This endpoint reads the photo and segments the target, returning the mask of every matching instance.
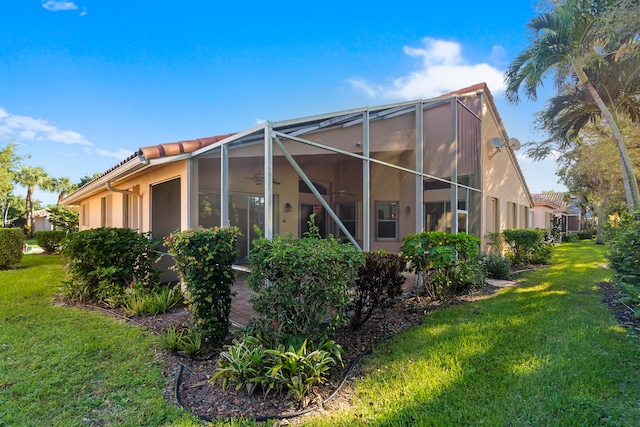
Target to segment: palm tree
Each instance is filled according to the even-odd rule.
[[[31,227],[31,233],[33,236],[33,202],[32,197],[35,187],[50,189],[51,181],[50,177],[42,167],[35,167],[26,165],[22,165],[17,171],[14,177],[15,182],[20,185],[27,187],[25,219],[27,224]]]
[[[544,110],[538,113],[537,122],[538,127],[547,131],[550,136],[547,140],[531,144],[526,153],[529,157],[538,160],[547,157],[554,149],[563,152],[580,144],[580,132],[589,124],[599,125],[602,119],[602,113],[587,90],[582,85],[574,85],[565,90],[562,94],[551,98],[547,103]],[[611,110],[616,117],[616,126],[627,120],[637,122],[640,117],[640,57],[631,57],[616,63],[609,58],[596,64],[592,67],[585,69],[590,81],[599,93],[603,93],[606,106]],[[632,191],[629,181],[623,173],[623,182],[627,199],[631,199]],[[624,159],[619,151],[621,169],[624,170]]]
[[[64,177],[59,178],[52,178],[52,189],[58,193],[58,199],[57,204],[59,205],[67,194],[76,189],[77,185],[73,183],[70,178]]]
[[[585,71],[587,65],[597,64],[604,59],[604,55],[598,55],[594,48],[592,31],[597,23],[599,15],[605,10],[608,1],[578,0],[567,0],[552,11],[546,12],[531,20],[528,26],[533,32],[534,36],[531,45],[520,53],[510,65],[505,74],[507,85],[506,95],[508,100],[514,103],[519,103],[519,92],[522,86],[526,95],[531,99],[537,99],[537,89],[548,72],[554,72],[557,86],[568,83],[567,76],[574,75],[596,105],[611,131],[621,157],[622,177],[628,190],[627,203],[630,210],[640,210],[640,193],[633,168],[621,134],[614,116],[592,83]],[[638,32],[634,26],[627,34],[617,34],[616,40],[621,45],[627,45]],[[632,50],[632,54],[637,54],[637,50]]]

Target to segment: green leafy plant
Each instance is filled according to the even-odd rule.
[[[63,246],[62,254],[66,260],[71,279],[64,283],[63,290],[68,298],[85,302],[97,302],[123,295],[127,289],[135,287],[148,290],[153,288],[158,284],[159,272],[155,270],[153,266],[156,259],[155,245],[150,233],[141,233],[125,228],[97,228],[68,235]]]
[[[41,231],[38,231],[34,234],[38,245],[42,248],[45,254],[52,254],[57,253],[61,250],[63,241],[66,235],[66,231],[52,230],[45,230]]]
[[[76,210],[63,207],[63,206],[58,205],[48,208],[48,210],[50,215],[49,220],[51,224],[58,228],[63,230],[67,234],[78,231],[79,227],[79,212]]]
[[[253,324],[254,328],[279,342],[289,343],[308,338],[318,341],[324,340],[328,333],[337,327],[347,324],[345,309],[350,300],[349,291],[350,285],[356,280],[359,267],[364,265],[364,255],[356,248],[349,244],[344,244],[330,236],[327,240],[320,238],[311,220],[310,225],[310,232],[307,237],[296,239],[289,234],[284,236],[275,236],[271,240],[263,238],[254,240],[254,246],[249,256],[249,266],[252,272],[248,275],[247,284],[256,294],[251,300],[254,311],[262,318]]]
[[[122,307],[127,315],[135,316],[150,315],[155,316],[159,314],[163,314],[170,310],[183,301],[183,297],[180,290],[168,286],[164,286],[159,289],[155,289],[150,291],[131,289],[126,292],[123,296],[112,302],[113,307]]]
[[[232,384],[236,390],[244,389],[247,394],[252,394],[258,386],[262,387],[265,395],[268,394],[273,387],[267,377],[269,366],[267,350],[259,339],[251,336],[246,336],[241,340],[234,339],[232,344],[225,346],[225,351],[221,352],[220,357],[215,375],[211,379],[212,382],[222,378],[222,386],[225,390],[229,384]]]
[[[484,284],[484,269],[478,259],[480,251],[480,241],[476,236],[460,233],[454,234],[438,232],[413,233],[406,237],[400,250],[410,262],[409,269],[417,274],[420,285],[419,291],[434,299],[441,299],[466,292]]]
[[[163,347],[169,351],[174,352],[182,352],[191,357],[195,357],[201,353],[203,341],[202,336],[197,330],[181,329],[171,326],[160,336],[160,342]]]
[[[22,253],[24,238],[21,228],[0,228],[0,269],[20,263],[22,259]]]
[[[237,390],[244,389],[249,395],[259,389],[267,396],[273,389],[277,392],[294,398],[304,406],[308,403],[308,398],[317,386],[327,381],[330,368],[338,363],[342,364],[342,347],[333,341],[328,341],[315,348],[312,342],[305,340],[298,346],[291,345],[285,346],[281,344],[273,348],[268,348],[262,340],[252,336],[245,336],[243,340],[234,340],[232,344],[225,346],[225,350],[221,353],[216,372],[210,381],[222,380],[222,386],[225,390],[230,384]]]
[[[175,267],[186,286],[187,291],[186,296],[188,306],[194,322],[194,328],[206,339],[213,343],[221,342],[229,332],[229,317],[232,296],[231,289],[235,276],[232,266],[238,253],[236,242],[240,232],[238,227],[225,228],[215,227],[213,228],[201,228],[174,232],[164,240],[169,249],[169,253],[174,257]]]
[[[495,279],[507,280],[510,276],[511,268],[511,263],[509,259],[494,253],[492,253],[483,257],[482,261],[484,264],[486,272],[488,277]]]
[[[383,251],[365,253],[365,265],[359,268],[358,277],[353,286],[354,297],[349,305],[349,312],[353,313],[350,320],[350,329],[359,330],[368,320],[374,311],[383,309],[402,293],[402,286],[406,279],[403,275],[406,265],[406,258],[401,255],[388,253]]]
[[[338,363],[342,364],[341,354],[343,350],[335,341],[327,341],[317,349],[313,349],[313,344],[305,340],[300,347],[296,348],[290,345],[286,350],[284,345],[280,345],[275,349],[269,349],[265,352],[273,357],[273,364],[268,371],[267,376],[273,379],[274,386],[278,391],[294,398],[304,406],[309,403],[308,398],[316,389],[318,385],[325,383],[328,378],[328,374],[332,366]]]
[[[504,230],[502,233],[504,240],[508,247],[507,255],[510,259],[513,265],[546,264],[550,263],[553,247],[551,243],[545,243],[544,238],[544,231],[536,229],[514,229],[510,230]]]
[[[637,309],[640,305],[640,211],[634,215],[624,214],[617,223],[609,227],[607,231],[610,238],[607,242],[607,248],[606,255],[609,261],[610,266],[614,273],[614,279],[626,295],[620,301],[633,305],[635,308],[635,315],[640,318],[640,310]]]

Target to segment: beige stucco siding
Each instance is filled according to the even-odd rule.
[[[155,167],[136,175],[134,179],[126,179],[111,184],[114,189],[133,191],[134,195],[128,203],[137,205],[129,210],[138,217],[132,220],[140,231],[145,232],[150,231],[151,205],[150,198],[151,186],[177,178],[181,178],[181,200],[175,202],[181,207],[181,226],[184,230],[189,227],[188,214],[188,168],[186,160]],[[81,215],[80,222],[80,230],[96,228],[103,226],[116,227],[128,226],[124,222],[125,214],[124,207],[126,194],[110,191],[106,188],[93,194],[89,197],[81,201],[80,206]],[[106,213],[103,209],[103,204],[106,204]]]
[[[514,160],[515,153],[504,146],[498,153],[489,141],[494,137],[503,137],[494,118],[489,114],[485,114],[482,129],[483,134],[482,143],[482,176],[484,205],[482,223],[483,234],[481,237],[484,245],[487,241],[487,230],[493,229],[491,222],[495,221],[499,231],[514,227],[514,224],[509,224],[509,211],[511,204],[515,204],[517,217],[515,227],[528,228],[529,218],[525,213],[531,206],[524,182],[516,167]],[[495,198],[498,202],[497,219],[488,210],[490,209],[489,198]]]

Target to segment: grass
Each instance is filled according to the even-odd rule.
[[[640,352],[638,337],[621,328],[600,300],[596,285],[610,276],[600,248],[589,241],[558,246],[552,267],[522,276],[517,287],[506,289],[492,298],[433,312],[419,326],[380,345],[365,363],[365,376],[357,382],[350,409],[328,412],[301,420],[304,425],[432,426],[617,426],[640,425]],[[155,352],[158,340],[142,330],[87,310],[57,307],[52,299],[63,276],[58,256],[24,256],[24,270],[0,271],[0,425],[73,425],[191,426],[199,423],[161,397],[164,380]],[[257,425],[252,421],[229,420],[218,425]]]
[[[609,270],[602,267],[605,262],[601,248],[590,242],[559,245],[552,267],[524,275],[517,287],[506,289],[493,298],[434,312],[425,319],[422,325],[405,334],[396,337],[378,348],[365,367],[367,374],[357,385],[351,408],[333,413],[328,412],[308,420],[304,425],[431,426],[617,426],[640,425],[640,358],[638,338],[620,327],[600,300],[596,285],[609,277]]]
[[[118,321],[93,311],[55,306],[54,296],[64,275],[60,258],[56,256],[25,255],[22,265],[27,268],[0,272],[0,426],[66,426],[107,425],[130,426],[195,425],[195,419],[163,398],[162,393],[165,379],[162,375],[162,364],[156,356],[157,339],[141,329]]]

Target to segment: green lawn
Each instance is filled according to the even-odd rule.
[[[550,268],[523,275],[518,287],[506,289],[493,298],[431,313],[422,325],[383,344],[366,363],[367,376],[357,384],[352,409],[335,413],[325,413],[308,421],[304,425],[469,426],[640,426],[640,364],[639,339],[619,326],[600,300],[596,286],[611,274],[603,266],[602,248],[589,242],[557,246],[555,261]]]
[[[189,425],[193,419],[161,396],[164,382],[161,365],[156,357],[156,339],[141,329],[118,321],[93,311],[55,306],[53,298],[64,275],[60,258],[56,256],[27,255],[22,258],[25,269],[0,271],[0,426],[89,426],[106,425],[129,426]]]
[[[640,340],[619,326],[600,300],[596,285],[609,277],[601,248],[588,241],[558,246],[552,267],[522,276],[517,287],[505,289],[496,297],[430,313],[420,326],[385,343],[363,361],[366,375],[358,381],[350,410],[327,412],[303,420],[304,425],[330,426],[337,425],[409,426],[418,425],[465,426],[640,426]],[[0,272],[0,426],[147,425],[198,425],[195,420],[161,397],[164,380],[156,354],[156,339],[141,329],[92,311],[58,307],[52,301],[63,275],[59,257],[27,255],[23,258],[25,269]]]

